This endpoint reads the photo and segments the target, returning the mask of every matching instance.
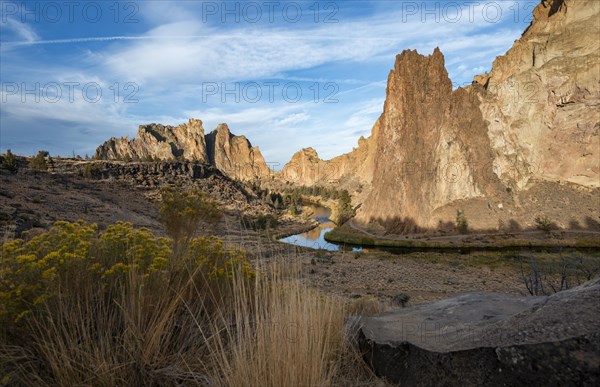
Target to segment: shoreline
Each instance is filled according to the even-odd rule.
[[[517,235],[527,235],[514,233],[508,234],[477,234],[459,235],[455,237],[445,237],[445,240],[423,240],[419,239],[405,240],[382,238],[365,233],[354,228],[350,225],[345,224],[325,234],[324,238],[327,242],[356,246],[380,248],[395,248],[416,251],[476,250],[483,251],[504,251],[516,248],[537,249],[554,249],[558,251],[563,248],[574,249],[574,248],[596,250],[600,249],[600,232],[591,232],[583,233],[579,231],[560,231],[564,234],[575,234],[579,233],[580,237],[562,239],[554,238],[545,235],[541,232],[534,232],[534,236],[546,236],[547,240],[531,239],[520,239]]]

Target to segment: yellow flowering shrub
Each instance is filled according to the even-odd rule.
[[[245,277],[250,279],[254,278],[255,274],[251,265],[246,256],[245,252],[240,249],[231,250],[226,248],[221,240],[215,237],[200,237],[192,240],[189,245],[186,257],[192,260],[192,264],[202,267],[205,271],[209,280],[213,281],[217,281],[221,279],[232,279],[234,273],[240,273]]]
[[[94,224],[86,224],[82,221],[72,223],[59,221],[48,231],[29,240],[15,240],[2,245],[0,251],[0,324],[19,321],[41,304],[62,292],[76,295],[84,287],[94,286],[109,298],[127,291],[125,276],[138,276],[139,280],[132,282],[140,286],[144,286],[158,293],[172,289],[173,281],[195,273],[194,281],[215,282],[231,280],[235,270],[248,278],[253,278],[254,272],[245,254],[240,250],[230,250],[216,237],[192,239],[183,257],[173,258],[172,239],[155,237],[147,228],[136,229],[129,223],[118,222],[102,231]]]

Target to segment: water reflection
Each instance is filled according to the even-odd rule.
[[[335,227],[335,224],[329,218],[331,211],[327,208],[316,205],[310,205],[313,213],[310,217],[320,222],[319,226],[307,232],[286,237],[279,240],[280,241],[289,244],[317,249],[322,249],[332,251],[346,250],[349,251],[361,251],[361,248],[355,247],[347,247],[328,242],[324,239],[324,235]]]

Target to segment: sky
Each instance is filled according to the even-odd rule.
[[[360,136],[368,137],[375,120],[382,113],[388,75],[398,53],[410,48],[428,56],[438,46],[445,55],[446,67],[455,87],[471,84],[474,75],[489,71],[495,57],[504,54],[530,23],[532,11],[539,1],[350,1],[128,1],[1,1],[0,6],[0,151],[28,155],[43,149],[54,155],[93,155],[97,146],[111,137],[135,136],[139,125],[151,123],[177,125],[191,118],[202,119],[207,134],[220,123],[227,123],[234,134],[246,136],[263,154],[269,165],[279,170],[300,148],[312,146],[324,160],[352,150]]]

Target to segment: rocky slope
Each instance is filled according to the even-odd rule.
[[[201,120],[190,119],[188,124],[183,124],[176,127],[158,124],[140,125],[136,139],[120,138],[112,138],[97,148],[95,159],[100,160],[157,160],[166,161],[180,159],[212,164],[229,177],[240,180],[250,180],[260,177],[268,176],[270,171],[258,147],[253,147],[246,137],[233,135],[226,124],[221,124],[212,132],[206,135]]]
[[[379,133],[373,147],[374,155],[372,188],[353,224],[358,228],[396,234],[434,228],[454,222],[457,209],[465,210],[471,229],[494,229],[511,220],[529,227],[537,214],[525,213],[523,202],[531,199],[527,193],[539,185],[550,182],[568,186],[576,195],[563,203],[561,226],[568,226],[569,222],[597,223],[600,215],[598,208],[591,208],[578,219],[573,218],[574,209],[580,209],[578,195],[592,195],[598,199],[600,182],[600,86],[600,44],[596,38],[600,33],[600,3],[594,0],[544,0],[535,10],[532,24],[506,55],[497,58],[490,73],[476,78],[471,87],[453,90],[439,48],[428,58],[410,50],[397,56],[395,66],[389,75],[384,111],[378,122]]]
[[[138,226],[147,227],[159,235],[164,235],[164,228],[157,220],[161,187],[175,186],[198,189],[204,192],[212,199],[218,202],[233,224],[220,224],[215,231],[224,234],[237,230],[239,215],[255,216],[259,214],[275,214],[274,209],[263,201],[250,189],[243,184],[227,177],[212,165],[193,162],[151,162],[89,161],[55,158],[49,171],[37,171],[28,167],[28,159],[18,156],[17,160],[19,167],[18,174],[10,173],[0,165],[0,243],[21,237],[23,232],[33,229],[47,229],[57,220],[75,221],[79,219],[105,227],[117,221],[126,221]]]

